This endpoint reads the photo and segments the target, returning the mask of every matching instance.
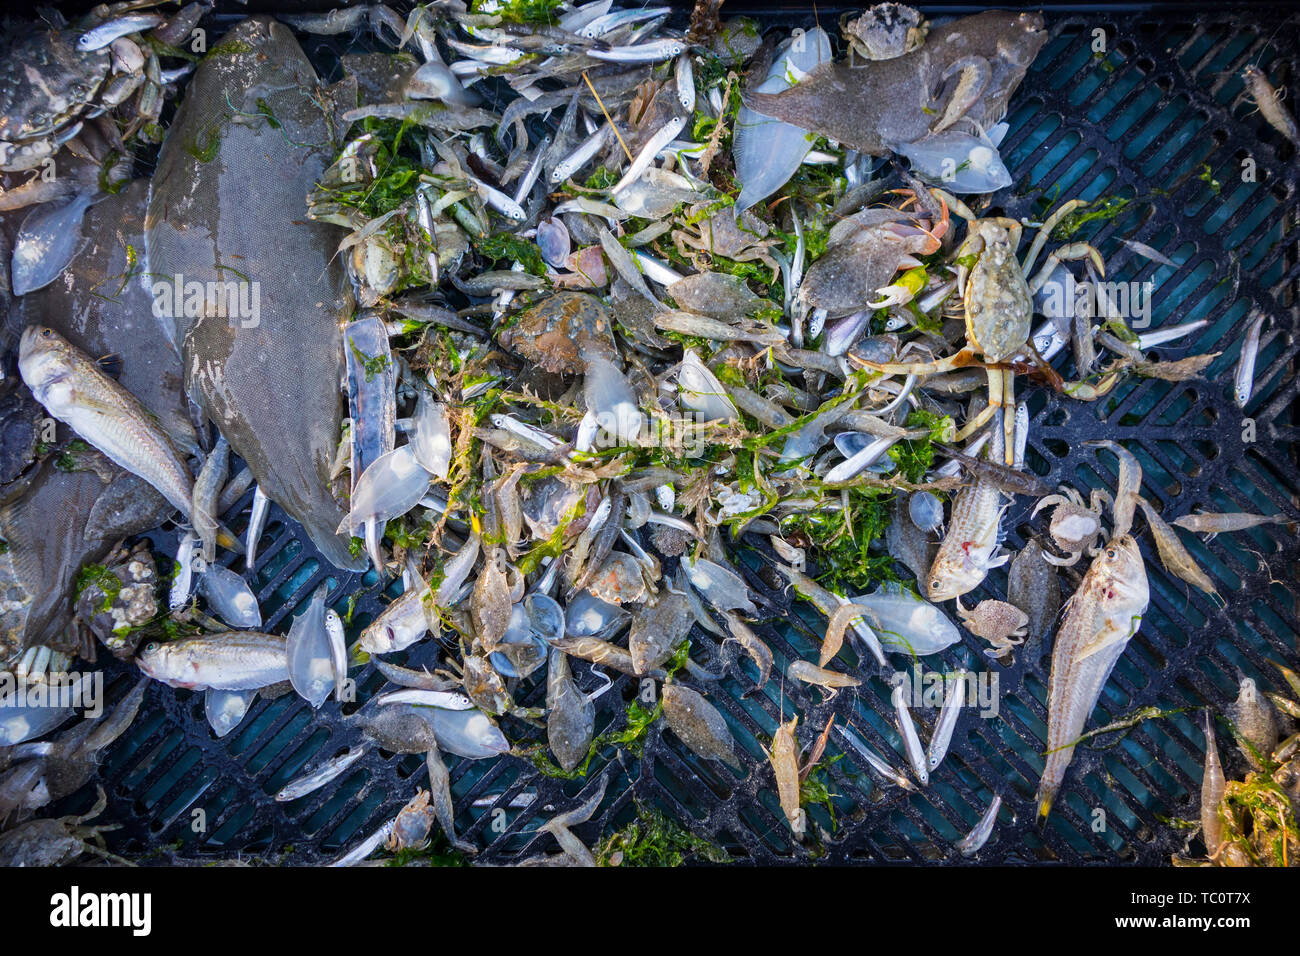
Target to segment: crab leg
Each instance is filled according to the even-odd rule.
[[[1087,205],[1087,202],[1079,199],[1073,199],[1066,202],[1048,217],[1038,229],[1033,242],[1023,264],[1022,271],[1026,274],[1030,273],[1037,258],[1048,238],[1052,230],[1063,217],[1076,209]]]
[[[1036,294],[1046,283],[1058,265],[1066,261],[1078,261],[1086,258],[1096,267],[1101,276],[1105,275],[1104,259],[1096,248],[1087,242],[1075,242],[1059,248],[1052,252],[1029,284],[1031,294]],[[1026,272],[1032,264],[1032,258],[1026,261]]]
[[[972,349],[967,347],[949,356],[929,362],[893,363],[874,363],[852,355],[846,356],[853,362],[861,367],[889,375],[915,375],[923,377],[948,372],[968,365],[977,364],[977,353]]]
[[[1011,467],[1015,461],[1017,415],[1003,412],[1002,416],[1004,432],[1004,462]],[[1014,379],[1014,370],[1008,369],[1001,372],[1002,387],[1001,406],[1006,409],[1016,410]]]
[[[933,196],[945,204],[947,208],[963,219],[968,221],[973,221],[977,218],[971,209],[962,201],[950,193],[938,187],[931,187],[930,191]]]

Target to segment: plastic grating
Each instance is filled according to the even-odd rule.
[[[548,779],[519,757],[473,762],[449,758],[459,833],[480,846],[482,862],[506,863],[557,847],[534,831],[553,811],[571,808],[608,775],[607,794],[595,818],[577,831],[590,844],[633,817],[637,801],[657,807],[741,860],[753,862],[1166,863],[1186,840],[1167,820],[1195,816],[1204,746],[1196,707],[1225,708],[1242,674],[1283,692],[1272,659],[1297,667],[1296,538],[1277,526],[1187,544],[1217,584],[1222,600],[1208,598],[1162,570],[1146,531],[1139,535],[1151,577],[1151,608],[1104,691],[1088,727],[1096,728],[1148,706],[1179,713],[1080,745],[1046,830],[1034,830],[1032,800],[1043,764],[1050,639],[1030,638],[1008,668],[988,664],[973,636],[925,662],[926,670],[993,669],[999,677],[1000,714],[986,721],[964,711],[947,758],[926,789],[912,792],[876,782],[851,750],[825,770],[835,812],[809,807],[815,839],[796,845],[781,815],[764,749],[782,714],[800,713],[799,742],[809,744],[832,713],[899,768],[906,764],[882,677],[828,701],[779,677],[790,660],[813,655],[825,623],[806,605],[791,606],[753,553],[740,558],[773,617],[756,628],[776,655],[772,682],[753,694],[750,665],[706,689],[731,725],[748,769],[744,776],[694,756],[657,722],[640,758],[606,751],[579,782]],[[1154,328],[1206,317],[1210,324],[1193,337],[1155,350],[1164,359],[1221,350],[1202,380],[1178,383],[1130,378],[1097,403],[1072,402],[1020,381],[1034,411],[1029,465],[1051,484],[1113,488],[1113,459],[1080,446],[1089,437],[1121,440],[1143,462],[1146,493],[1169,519],[1194,510],[1281,512],[1298,518],[1295,438],[1298,231],[1296,154],[1241,97],[1240,69],[1256,62],[1297,101],[1296,13],[1252,11],[1049,16],[1050,38],[1013,101],[1003,154],[1017,181],[993,201],[1007,215],[1039,219],[1048,201],[1118,195],[1133,200],[1119,217],[1084,231],[1107,258],[1109,279],[1155,282]],[[372,751],[327,789],[283,805],[270,797],[285,781],[361,739],[340,717],[357,707],[328,702],[316,713],[294,695],[255,703],[244,723],[225,739],[214,739],[203,717],[202,696],[152,684],[138,720],[107,754],[100,776],[117,829],[108,839],[118,853],[160,860],[245,854],[287,864],[324,862],[389,819],[425,780],[423,759]],[[349,643],[382,606],[373,576],[345,575],[325,567],[279,508],[273,510],[254,580],[270,631],[323,580],[333,580],[329,603],[346,614],[348,593],[358,592]],[[1230,390],[1246,314],[1256,304],[1272,316],[1248,409],[1257,440],[1250,443]],[[1005,801],[995,834],[974,861],[963,861],[952,844],[974,824],[996,792]],[[622,675],[598,702],[597,733],[620,722],[639,685]],[[1027,540],[1031,501],[1020,497],[1006,519],[1012,549]],[[1181,264],[1173,268],[1143,260],[1117,238],[1136,237]],[[544,669],[515,692],[524,706],[544,702]],[[692,644],[697,661],[719,661],[715,639],[695,628]],[[431,664],[440,649],[428,640],[393,660]],[[109,661],[112,701],[132,683],[128,666]],[[362,701],[384,682],[371,665],[356,674]],[[511,740],[537,740],[538,730],[508,718],[501,723]],[[1004,597],[1005,570],[993,571],[978,596]],[[805,25],[807,13],[766,15],[770,23]],[[1223,734],[1219,742],[1230,773],[1243,768]],[[588,691],[601,682],[576,660],[575,676]],[[57,810],[82,809],[93,797],[89,787]],[[936,711],[914,710],[926,740]],[[249,494],[228,520],[242,531]],[[1107,53],[1091,49],[1097,27],[1105,30]],[[1242,181],[1243,161],[1255,164],[1256,182]],[[204,810],[206,829],[194,832],[194,810]],[[1072,360],[1063,354],[1055,364],[1068,379]],[[509,805],[522,794],[534,797],[522,810]],[[1272,43],[1256,25],[1273,24]],[[827,754],[843,753],[833,736]]]

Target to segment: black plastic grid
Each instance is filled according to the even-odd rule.
[[[1050,38],[1014,99],[1002,154],[1018,180],[993,200],[1008,216],[1040,217],[1043,198],[1135,196],[1126,213],[1087,235],[1106,254],[1111,278],[1156,280],[1154,328],[1206,316],[1211,324],[1192,338],[1155,350],[1162,359],[1223,349],[1202,382],[1127,381],[1096,405],[1073,402],[1021,381],[1033,409],[1030,465],[1052,484],[1113,485],[1112,461],[1080,446],[1085,438],[1119,439],[1143,461],[1147,491],[1168,519],[1196,509],[1297,513],[1295,458],[1297,223],[1295,152],[1238,98],[1242,66],[1260,62],[1275,82],[1296,90],[1296,14],[1139,13],[1049,16]],[[1050,640],[1033,640],[999,673],[1002,713],[990,721],[962,717],[947,758],[925,790],[911,793],[874,781],[852,752],[828,768],[837,824],[826,838],[795,845],[781,815],[762,748],[782,714],[800,713],[799,740],[808,744],[832,711],[896,766],[905,766],[884,683],[879,677],[830,701],[779,680],[785,664],[818,646],[824,622],[805,605],[791,607],[760,564],[746,572],[774,615],[756,628],[777,656],[766,690],[749,696],[749,672],[708,687],[709,697],[726,715],[748,765],[745,777],[694,756],[657,724],[641,758],[605,753],[582,782],[547,779],[521,759],[450,761],[459,833],[484,848],[480,860],[502,863],[557,849],[551,838],[533,833],[540,821],[591,794],[601,774],[611,776],[599,813],[577,832],[590,843],[633,816],[633,801],[650,803],[749,862],[964,862],[952,844],[976,822],[995,792],[1005,799],[997,830],[973,862],[1166,863],[1186,839],[1162,820],[1194,816],[1204,744],[1193,707],[1223,708],[1234,696],[1239,672],[1282,691],[1272,659],[1298,666],[1294,570],[1300,547],[1282,528],[1268,527],[1190,545],[1224,595],[1222,606],[1164,573],[1144,532],[1153,601],[1141,629],[1108,682],[1091,728],[1150,705],[1187,713],[1141,724],[1126,735],[1080,746],[1046,832],[1032,828],[1032,800],[1043,761]],[[270,797],[286,780],[360,740],[331,701],[316,713],[294,695],[256,704],[235,733],[216,741],[204,721],[201,696],[152,685],[136,723],[108,753],[100,777],[110,796],[106,816],[124,827],[108,836],[115,851],[158,859],[243,853],[286,864],[323,862],[388,820],[424,780],[423,759],[373,751],[327,789],[286,805]],[[291,521],[274,508],[255,583],[271,630],[324,579],[336,578],[329,602],[344,611],[346,593],[362,586],[349,640],[381,606],[372,581],[323,568]],[[1259,356],[1256,394],[1249,405],[1259,440],[1245,446],[1230,384],[1250,303],[1269,311],[1278,334]],[[984,667],[980,641],[965,634],[963,642],[925,661],[927,670]],[[616,690],[599,699],[597,733],[616,720],[638,688],[630,678],[616,676]],[[1115,239],[1132,235],[1183,263],[1175,269],[1140,260]],[[1021,498],[1008,516],[1011,548],[1026,540],[1030,502]],[[695,629],[693,647],[702,662],[715,656],[715,640]],[[357,675],[363,700],[383,682],[372,666]],[[1004,597],[1005,573],[993,572],[978,596]],[[437,646],[428,641],[409,652],[408,662],[432,661]],[[541,680],[516,695],[527,706],[545,698]],[[781,25],[806,25],[808,14],[765,15]],[[537,733],[509,719],[502,724],[511,740]],[[1093,54],[1093,29],[1104,29],[1109,52]],[[810,808],[814,828],[833,829],[825,810]],[[588,690],[599,682],[577,661],[574,674]],[[1245,158],[1256,163],[1257,183],[1240,181]],[[521,792],[536,794],[528,809],[508,808]],[[92,798],[88,788],[59,809],[79,808]],[[191,828],[195,808],[207,814],[202,835]],[[925,740],[934,712],[916,713]],[[126,674],[110,686],[110,699],[126,691]],[[1094,831],[1095,807],[1105,811],[1105,829]],[[1239,285],[1233,295],[1230,266],[1240,263]],[[1261,22],[1277,26],[1272,37],[1258,35]],[[1230,771],[1238,762],[1220,739]]]

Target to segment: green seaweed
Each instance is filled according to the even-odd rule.
[[[371,356],[361,351],[350,336],[347,343],[353,355],[361,365],[364,372],[365,381],[370,382],[378,375],[383,374],[391,364],[391,359],[385,355],[379,355]]]
[[[884,581],[898,581],[892,558],[883,551],[872,553],[872,545],[881,541],[890,521],[890,491],[880,489],[851,487],[845,490],[848,500],[847,508],[811,510],[786,516],[780,522],[782,533],[787,540],[805,542],[817,550],[817,580],[829,589],[865,591]]]
[[[539,248],[535,242],[507,233],[502,233],[473,239],[474,248],[482,255],[495,263],[521,263],[526,271],[534,275],[545,276],[547,269]]]
[[[211,162],[219,152],[220,144],[220,132],[214,128],[208,128],[200,132],[206,138],[200,143],[199,133],[184,143],[184,149],[202,163]]]
[[[470,6],[471,12],[476,13],[497,15],[507,22],[526,24],[554,24],[558,22],[557,12],[561,4],[561,0],[473,0]]]
[[[1052,232],[1052,238],[1062,242],[1068,240],[1087,224],[1094,221],[1111,221],[1123,212],[1133,200],[1128,198],[1111,196],[1092,201],[1067,214],[1057,223]]]
[[[54,467],[61,471],[69,473],[80,470],[80,454],[89,450],[90,446],[85,442],[79,439],[73,439],[67,446],[64,452],[60,454],[54,463]]]
[[[888,454],[897,465],[900,472],[910,482],[920,482],[933,463],[933,441],[951,441],[954,434],[954,425],[951,418],[918,408],[910,413],[905,423],[908,428],[927,427],[930,431],[929,437],[918,439],[903,439],[889,449]]]
[[[717,864],[732,862],[723,848],[702,837],[694,834],[657,809],[645,806],[638,801],[636,805],[637,818],[624,827],[611,833],[600,841],[595,853],[598,864],[602,866],[645,867],[676,867],[695,859]]]
[[[98,612],[106,612],[111,609],[117,598],[122,586],[121,580],[110,570],[101,564],[90,564],[78,571],[75,580],[75,595],[79,598],[90,587],[97,587],[104,596],[98,608]]]

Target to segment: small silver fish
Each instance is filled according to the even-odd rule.
[[[78,38],[76,47],[83,52],[93,52],[108,46],[119,38],[148,30],[161,24],[165,18],[157,14],[137,13],[123,16],[102,23],[84,33]]]
[[[987,841],[993,831],[1002,802],[1000,795],[995,795],[989,807],[973,829],[955,845],[963,857],[973,857]]]
[[[262,688],[289,679],[285,637],[249,631],[231,631],[163,643],[151,641],[137,658],[138,667],[147,675],[172,686],[190,689],[246,690]]]
[[[895,712],[897,726],[902,737],[906,755],[916,778],[922,786],[928,785],[929,779],[928,762],[906,702],[903,684],[900,682],[894,686],[891,697]]]
[[[1266,317],[1263,313],[1259,313],[1248,326],[1234,378],[1234,399],[1239,408],[1244,408],[1250,399],[1254,388],[1255,367],[1260,345],[1262,327]]]

